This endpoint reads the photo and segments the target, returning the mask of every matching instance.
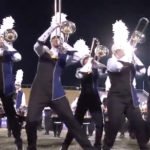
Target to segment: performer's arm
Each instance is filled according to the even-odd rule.
[[[8,51],[11,52],[12,52],[12,57],[11,58],[13,62],[17,62],[22,60],[22,56],[21,55],[13,46],[14,45],[8,45]]]
[[[82,79],[84,76],[84,74],[80,72],[81,67],[80,69],[79,67],[76,71],[75,77],[78,79]]]
[[[123,68],[123,64],[120,62],[116,60],[118,59],[113,58],[109,58],[107,62],[107,70],[111,72],[120,72]]]
[[[56,26],[51,26],[39,37],[37,41],[40,43],[45,44],[45,42],[46,42],[48,38],[54,30],[58,27],[60,27],[58,25]]]
[[[36,54],[40,57],[43,53],[48,52],[51,50],[46,46],[38,42],[36,42],[34,46],[34,50]]]
[[[134,56],[133,60],[134,58],[134,63],[136,70],[136,74],[139,75],[144,75],[146,73],[146,69],[144,65],[138,57],[134,54],[133,58]]]
[[[111,86],[111,84],[109,76],[108,75],[105,81],[105,91],[107,91],[108,92]]]
[[[44,45],[48,38],[51,34],[58,26],[53,26],[55,27],[51,26],[38,38],[38,39],[34,46],[34,50],[38,56],[40,56],[44,53],[47,52],[49,53],[49,48],[48,47]]]
[[[150,65],[147,70],[147,76],[150,77]]]
[[[0,56],[3,57],[3,60],[7,59],[8,60],[12,60],[13,62],[17,62],[21,60],[22,58],[21,54],[14,48],[13,47],[12,45],[5,44],[3,48],[0,49]]]
[[[93,60],[93,68],[102,69],[106,68],[107,67],[103,64],[95,60]]]
[[[23,92],[21,104],[21,107],[27,107],[25,95],[25,93]]]
[[[22,57],[20,53],[16,51],[12,56],[12,60],[15,62],[21,61]]]
[[[76,77],[79,79],[83,78],[91,73],[92,73],[92,62],[93,58],[88,56],[86,56],[79,61],[82,66],[83,67],[78,68],[76,72]]]
[[[62,44],[64,51],[66,51],[67,55],[66,62],[66,66],[67,66],[77,63],[79,60],[80,62],[81,56],[80,58],[77,54],[76,56],[76,51],[72,46],[65,42]]]
[[[147,78],[148,88],[150,92],[150,65],[147,70]]]

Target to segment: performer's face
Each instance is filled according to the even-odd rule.
[[[125,54],[123,50],[119,49],[117,49],[114,53],[115,57],[118,59],[122,58]]]
[[[56,36],[52,38],[51,41],[51,46],[54,47],[59,47],[61,43],[60,38],[57,36]]]

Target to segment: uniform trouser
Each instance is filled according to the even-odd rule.
[[[80,97],[78,101],[77,106],[75,113],[75,117],[79,122],[82,125],[84,117],[85,114],[88,109],[96,126],[96,127],[95,144],[93,145],[101,145],[101,141],[103,129],[103,120],[101,108],[100,103],[96,100],[91,98],[89,102],[88,100],[90,97],[86,98],[88,97]],[[73,134],[72,136],[71,132],[68,132],[66,136],[65,140],[63,144],[67,146],[69,146],[71,143],[73,139]]]
[[[54,136],[57,137],[55,136],[59,137],[61,133],[63,127],[63,123],[61,122],[59,122],[55,123],[54,121],[53,126]]]
[[[63,97],[58,100],[52,101],[50,101],[49,105],[58,115],[61,120],[65,123],[68,128],[68,129],[73,135],[77,141],[81,146],[85,150],[92,150],[93,148],[85,133],[82,130],[79,123],[76,121],[73,115],[67,99],[65,98],[67,97]],[[28,112],[27,117],[27,123],[26,128],[28,144],[28,150],[36,150],[37,134],[37,124],[38,120],[41,115],[42,111],[45,106],[45,104],[39,103],[37,101],[33,101],[33,100],[29,102]]]
[[[119,130],[121,134],[124,134],[127,130],[128,126],[127,128],[128,124],[127,126],[127,121],[125,117],[123,115],[121,123],[121,128]]]
[[[138,144],[141,150],[145,150],[147,139],[146,133],[145,130],[145,125],[141,115],[141,113],[138,107],[135,108],[132,103],[132,101],[131,97],[123,97],[119,96],[109,95],[108,100],[108,116],[109,118],[108,125],[104,139],[104,145],[107,147],[111,148],[113,145],[114,144],[117,133],[120,128],[121,125],[122,115],[126,115],[130,123],[131,123],[135,133],[135,135],[137,139]]]
[[[91,120],[90,124],[88,126],[88,135],[91,136],[92,136],[95,129],[95,124],[93,120]]]
[[[21,131],[23,124],[23,122],[27,119],[23,116],[17,115],[17,122],[18,122],[20,127],[19,130]],[[12,131],[9,120],[7,118],[7,123],[8,137],[12,136],[11,135]]]
[[[15,139],[15,143],[18,144],[21,142],[22,142],[21,137],[21,126],[19,122],[19,118],[17,117],[16,112],[14,107],[14,103],[13,100],[12,95],[10,96],[6,96],[2,93],[0,93],[0,95],[3,105],[5,112],[6,115],[9,123],[9,126],[12,131],[12,133]]]

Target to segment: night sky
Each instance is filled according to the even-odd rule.
[[[110,49],[112,44],[112,24],[117,20],[121,19],[125,22],[128,27],[130,32],[132,33],[138,21],[142,17],[146,17],[150,19],[150,0],[62,0],[62,11],[68,15],[68,20],[75,22],[77,29],[75,33],[69,37],[69,43],[72,45],[77,39],[82,38],[86,41],[89,46],[91,46],[92,38],[95,37],[99,38],[101,43],[106,46]],[[54,4],[53,0],[0,0],[0,24],[3,17],[11,16],[16,20],[15,28],[19,36],[17,40],[14,44],[14,46],[21,54],[23,58],[21,62],[18,62],[15,66],[14,71],[20,68],[22,68],[24,72],[24,84],[31,84],[33,80],[36,70],[38,58],[33,50],[33,46],[39,36],[49,27],[50,23],[51,17],[54,13]],[[142,60],[146,67],[150,64],[150,28],[146,29],[146,41],[144,44],[138,45],[136,53]],[[67,68],[63,76],[63,85],[71,85],[76,82],[74,78],[73,72],[71,68]],[[65,77],[69,74],[69,77]]]

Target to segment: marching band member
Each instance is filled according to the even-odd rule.
[[[83,60],[83,67],[89,60],[91,61],[87,68],[85,65],[85,68],[78,68],[76,73],[76,77],[81,80],[81,92],[77,102],[77,106],[74,114],[76,119],[82,124],[83,122],[84,117],[87,111],[89,111],[96,126],[95,142],[94,145],[98,150],[101,150],[101,141],[103,129],[103,119],[102,114],[100,97],[99,96],[97,84],[98,84],[98,69],[97,67],[101,68],[105,67],[105,66],[101,64],[100,66],[95,65],[94,62],[92,65],[92,58],[88,57]],[[84,40],[80,39],[74,44],[74,48],[80,50],[80,52],[83,51],[88,51],[89,49]],[[72,136],[71,132],[68,132],[66,136],[65,140],[62,146],[62,150],[67,150],[73,139],[73,134]]]
[[[139,102],[132,83],[136,71],[140,72],[141,74],[145,74],[145,69],[143,63],[139,60],[135,54],[134,55],[133,49],[127,40],[128,40],[128,35],[129,33],[125,24],[120,20],[119,21],[115,21],[117,22],[113,25],[114,38],[113,36],[114,43],[112,47],[112,57],[108,59],[107,66],[108,74],[110,79],[111,85],[111,86],[108,93],[108,101],[107,105],[108,109],[108,116],[109,120],[108,123],[108,127],[105,134],[103,150],[110,150],[114,144],[117,133],[120,128],[121,124],[122,116],[124,115],[127,117],[135,131],[135,133],[140,150],[148,150],[146,143],[147,139],[144,130],[144,121],[143,121],[139,107]]]
[[[45,135],[49,135],[49,131],[53,129],[52,126],[53,121],[52,120],[52,114],[53,112],[51,108],[49,107],[45,107],[43,111],[44,122],[45,134]]]
[[[3,24],[1,25],[0,34],[0,71],[1,69],[0,78],[0,96],[3,104],[4,110],[10,125],[13,135],[15,139],[15,143],[17,147],[17,150],[22,150],[21,128],[18,119],[16,115],[16,112],[14,107],[13,96],[15,92],[13,73],[12,71],[13,67],[13,62],[17,62],[21,60],[21,56],[19,52],[15,49],[14,49],[12,44],[13,40],[17,38],[17,36],[16,31],[15,33],[13,29],[15,20],[11,16],[3,19]]]
[[[22,83],[23,77],[23,73],[22,69],[18,69],[20,70],[17,70],[15,84],[16,93],[15,100],[15,107],[17,112],[21,111],[22,109],[22,111],[26,109],[27,109],[27,105],[26,101],[25,94],[22,89]]]
[[[20,125],[22,126],[23,122],[25,119],[25,118],[27,107],[25,96],[25,94],[22,89],[21,85],[22,85],[23,76],[23,72],[22,69],[18,69],[20,70],[17,70],[16,74],[15,83],[15,89],[14,102],[14,106],[16,110],[16,112],[18,116]],[[11,135],[11,131],[9,123],[9,121],[7,121],[8,135],[9,138]]]
[[[52,108],[56,112],[60,118],[66,125],[75,138],[83,148],[83,149],[88,150],[95,149],[91,145],[90,141],[87,138],[86,134],[82,130],[78,122],[74,118],[68,101],[65,94],[61,81],[61,76],[62,72],[65,67],[69,63],[75,62],[77,58],[74,54],[73,48],[71,46],[64,42],[64,36],[62,32],[60,32],[60,28],[61,24],[58,24],[56,17],[57,17],[57,13],[52,19],[51,26],[40,36],[34,46],[34,49],[39,58],[37,72],[34,80],[32,85],[31,92],[29,100],[27,118],[27,123],[26,128],[28,144],[28,150],[36,150],[37,134],[37,124],[40,119],[41,114],[44,107],[48,106]],[[51,50],[45,44],[49,36],[50,38]],[[66,15],[61,13],[61,22],[66,21]]]

